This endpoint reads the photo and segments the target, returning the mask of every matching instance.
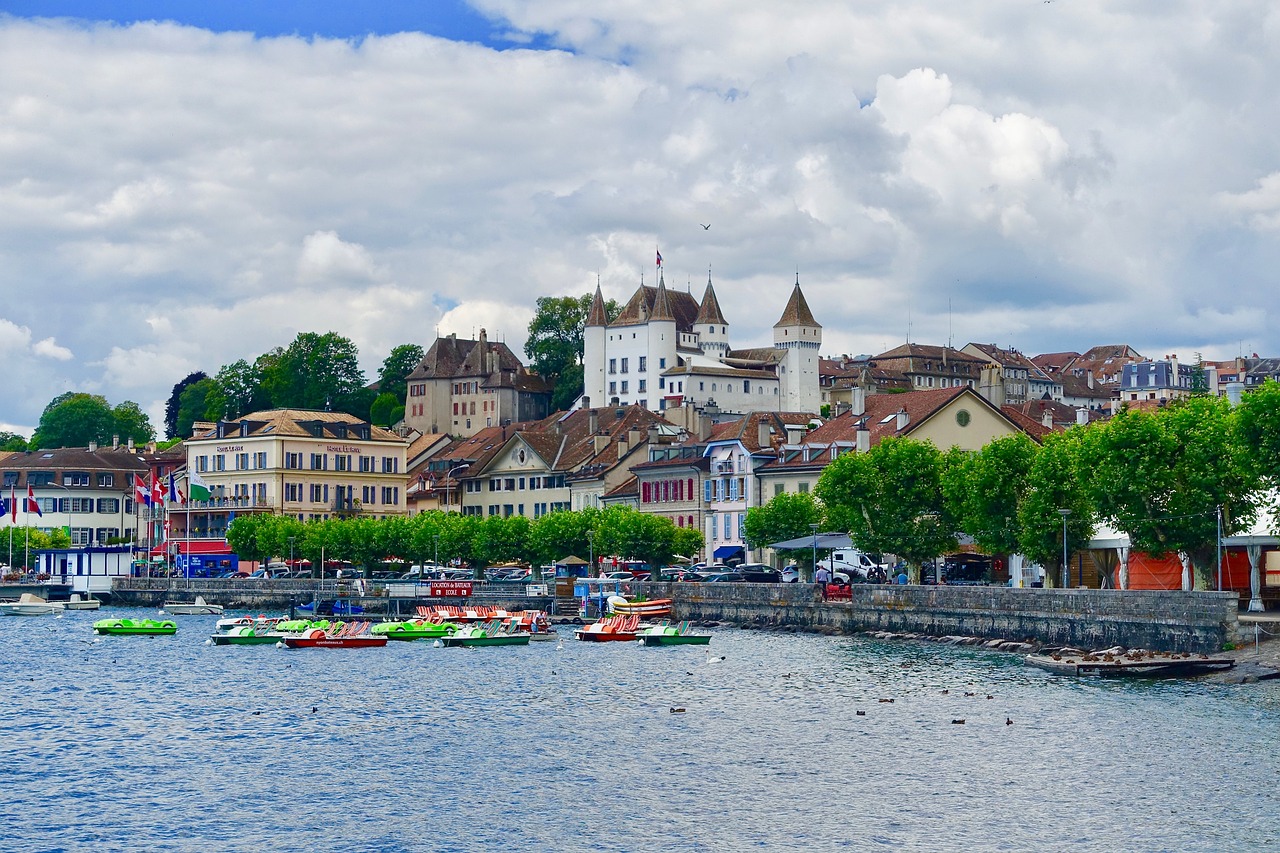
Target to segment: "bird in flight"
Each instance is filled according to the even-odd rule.
[[[702,224],[700,223],[704,230],[709,230],[711,226],[710,224]]]

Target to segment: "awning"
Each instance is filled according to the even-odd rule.
[[[713,555],[714,559],[722,559],[743,552],[743,546],[737,545],[725,545],[719,547],[714,550]]]
[[[848,549],[854,547],[849,534],[839,533],[817,533],[816,538],[816,548],[821,549]],[[770,543],[766,546],[778,550],[796,550],[807,549],[815,547],[815,539],[813,535],[778,542]]]

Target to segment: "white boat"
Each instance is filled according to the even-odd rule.
[[[77,593],[73,593],[69,601],[63,604],[63,607],[68,610],[99,610],[102,602],[92,597],[83,598]]]
[[[171,615],[221,615],[225,609],[222,605],[208,604],[201,596],[197,596],[194,603],[166,602],[162,605],[162,610]]]
[[[0,602],[0,614],[16,616],[33,616],[48,615],[64,610],[64,605],[60,603],[50,602],[31,593],[23,593],[18,601],[8,601]]]

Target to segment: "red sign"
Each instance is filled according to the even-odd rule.
[[[472,590],[472,581],[434,581],[429,584],[429,596],[434,597],[470,597]]]

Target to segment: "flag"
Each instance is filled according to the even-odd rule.
[[[1,494],[0,497],[0,518],[9,513],[8,504]]]
[[[189,490],[189,496],[192,501],[208,501],[211,497],[211,491],[207,483],[203,481],[198,472],[193,470],[188,472]]]
[[[136,503],[147,506],[151,506],[151,500],[150,493],[145,483],[139,475],[135,474],[134,482],[135,492],[135,499]]]
[[[660,251],[656,251],[656,266],[661,267],[663,260]]]
[[[170,472],[168,480],[168,501],[171,503],[183,503],[180,493],[177,488],[175,482],[175,476],[173,472]]]
[[[11,485],[11,493],[8,504],[12,524],[16,524],[17,507],[16,490],[16,486]]]
[[[158,478],[157,474],[153,469],[151,477],[151,502],[155,505],[162,506],[164,501],[164,490]]]
[[[27,514],[34,513],[42,517],[42,511],[40,507],[39,501],[35,498],[32,486],[29,483],[25,511]]]

